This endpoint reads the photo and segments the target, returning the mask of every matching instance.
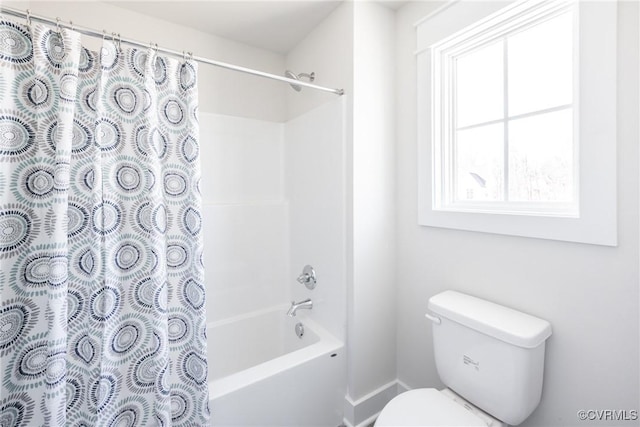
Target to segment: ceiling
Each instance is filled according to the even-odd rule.
[[[334,10],[342,2],[333,0],[311,1],[228,1],[110,1],[111,4],[205,32],[243,43],[281,53],[287,53],[316,26]]]
[[[287,53],[315,27],[340,5],[343,0],[263,0],[241,1],[237,0],[191,1],[113,1],[108,3],[124,8],[222,37],[283,54]],[[397,0],[378,2],[395,10],[407,2]]]

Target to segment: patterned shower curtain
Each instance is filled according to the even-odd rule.
[[[34,24],[29,27],[0,20],[0,426],[203,426],[208,424],[207,375],[199,179],[196,67],[195,62],[158,56],[153,49],[124,49],[107,40],[98,54],[82,46],[79,33]]]

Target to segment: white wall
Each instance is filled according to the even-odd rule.
[[[395,283],[395,145],[394,59],[395,25],[393,11],[373,2],[354,2],[354,55],[353,132],[353,291],[350,316],[350,336],[351,363],[349,367],[349,396],[356,402],[365,395],[396,380],[396,352],[394,346],[396,330]]]
[[[615,248],[424,227],[417,225],[416,99],[415,36],[414,23],[437,7],[439,3],[413,2],[399,10],[396,17],[397,109],[397,160],[398,224],[397,228],[398,334],[398,378],[412,387],[441,387],[433,362],[430,325],[424,318],[428,298],[445,289],[456,289],[548,319],[553,327],[553,335],[548,342],[542,403],[523,426],[573,426],[581,424],[576,415],[578,409],[637,409],[639,402],[639,308],[638,147],[638,2],[619,2],[618,59],[618,225],[619,246]],[[591,425],[615,425],[613,421],[587,422]]]
[[[283,74],[285,67],[284,56],[279,54],[201,32],[188,27],[171,23],[110,4],[90,0],[86,1],[2,1],[4,5],[24,10],[30,9],[33,14],[53,18],[57,17],[66,22],[71,20],[77,25],[98,30],[106,29],[107,33],[119,33],[124,37],[147,43],[152,41],[162,47],[180,51],[189,51],[198,56],[211,58],[276,74]],[[281,122],[286,120],[286,106],[285,91],[290,89],[278,82],[201,64],[199,64],[199,95],[200,111]],[[97,49],[102,39],[83,36],[83,44],[92,49]],[[20,18],[12,18],[19,22]]]

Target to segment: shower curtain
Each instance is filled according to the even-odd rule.
[[[99,54],[82,47],[79,33],[37,25],[25,26],[0,19],[0,426],[203,426],[208,424],[207,375],[199,179],[196,67],[195,62],[158,56],[153,49],[125,49],[105,39]]]

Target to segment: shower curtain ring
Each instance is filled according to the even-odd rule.
[[[102,36],[103,44],[106,40],[107,33],[105,29],[103,29],[103,33]]]
[[[56,17],[56,30],[58,34],[61,34],[60,19],[59,17]]]
[[[118,40],[117,43],[118,50],[122,50],[121,44],[122,40],[121,35],[120,33],[117,33]]]
[[[182,57],[183,59],[183,63],[186,63],[187,62],[186,55],[186,51],[183,50],[182,55],[183,53]]]
[[[191,52],[187,52],[189,57],[189,61],[193,61],[193,53]]]
[[[71,31],[74,31],[75,29],[72,21],[69,21]]]
[[[31,12],[30,9],[27,9],[26,12],[26,26],[29,28],[31,28],[32,20],[31,16]]]
[[[112,32],[112,40],[115,45],[117,49],[117,50],[121,50],[121,41],[120,34],[118,33]]]

